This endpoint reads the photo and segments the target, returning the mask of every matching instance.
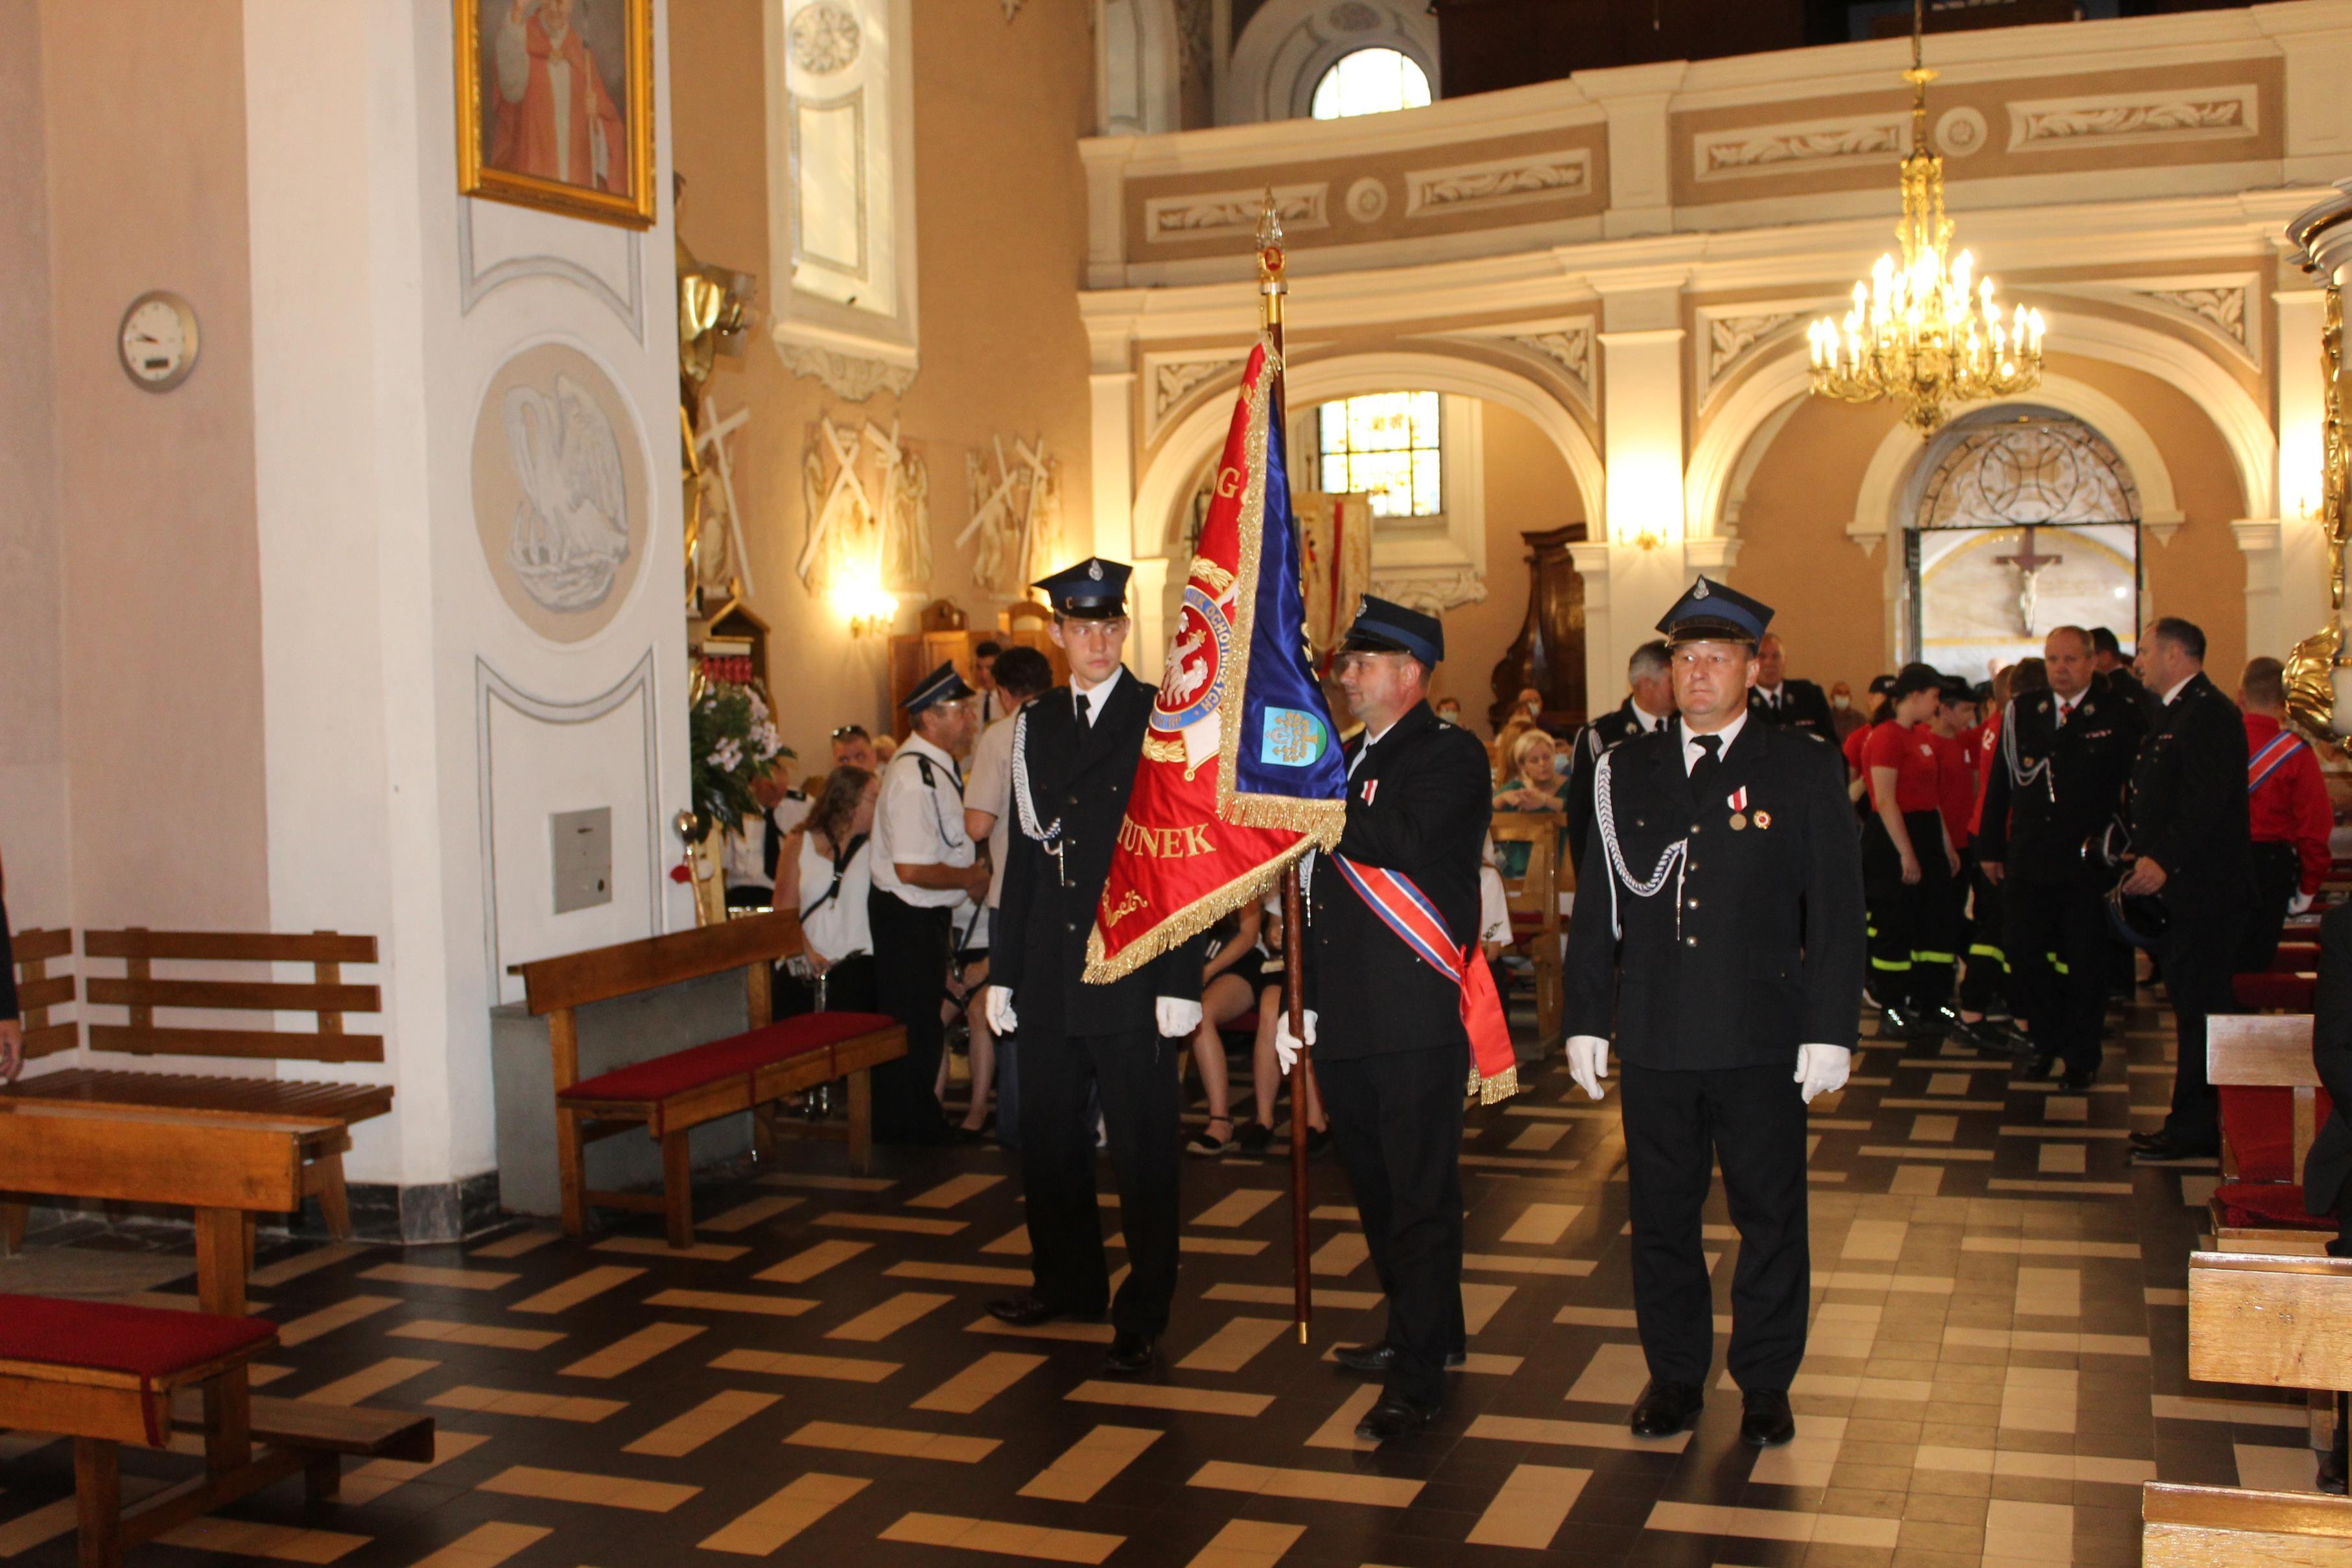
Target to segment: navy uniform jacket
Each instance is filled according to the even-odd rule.
[[[1677,718],[1664,731],[1632,740],[1611,755],[1610,800],[1627,871],[1645,882],[1675,841],[1687,843],[1679,882],[1672,872],[1655,895],[1643,898],[1620,883],[1614,891],[1622,939],[1612,936],[1610,856],[1597,822],[1581,868],[1566,960],[1566,1033],[1610,1038],[1625,1061],[1652,1070],[1706,1070],[1793,1063],[1801,1043],[1854,1045],[1867,953],[1860,852],[1839,752],[1810,735],[1748,721],[1734,739],[1705,799],[1695,798],[1683,764],[1684,728]],[[1729,797],[1745,789],[1745,829],[1733,830]]]
[[[2307,1155],[2301,1178],[2307,1212],[2322,1216],[2336,1210],[2347,1179],[2352,1177],[2352,1122],[2347,1122],[2347,1112],[2352,1112],[2352,904],[2331,910],[2320,922],[2320,946],[2314,1023],[2314,1058],[2318,1076],[2336,1105],[2329,1118],[2322,1124]]]
[[[1592,779],[1601,756],[1646,731],[1630,695],[1618,710],[1591,721],[1578,733],[1573,745],[1570,789],[1566,803],[1566,821],[1571,865],[1580,865],[1592,819]]]
[[[1779,727],[1798,729],[1834,744],[1840,741],[1833,712],[1824,693],[1817,684],[1804,680],[1785,677],[1780,689],[1780,705],[1776,708],[1769,706],[1760,689],[1750,687],[1748,706],[1750,716]]]
[[[2161,895],[2176,921],[2231,911],[2248,895],[2250,834],[2246,777],[2248,756],[2243,719],[2236,706],[2200,671],[2161,712],[2159,721],[2143,741],[2130,773],[2130,817],[2133,851],[2153,858],[2168,874]]]
[[[1336,852],[1359,863],[1393,870],[1410,880],[1434,904],[1456,947],[1475,944],[1480,916],[1479,869],[1492,808],[1486,748],[1466,731],[1441,721],[1423,702],[1400,717],[1355,768],[1349,781],[1345,831]],[[1312,876],[1305,1004],[1318,1012],[1316,1057],[1334,1061],[1442,1047],[1467,1056],[1459,987],[1417,955],[1369,907],[1335,866],[1318,856]]]
[[[2013,699],[2005,711],[1999,750],[1992,761],[1975,852],[1979,862],[2001,862],[2005,875],[2033,883],[2062,886],[2085,877],[2083,843],[2106,829],[2119,812],[2144,730],[2138,707],[2128,695],[2094,683],[2063,727],[2056,724],[2058,698],[2046,689]],[[2012,779],[2007,759],[2013,756],[2030,781],[2021,785]],[[2240,724],[2240,789],[2242,796],[2243,730]]]
[[[1086,949],[1140,758],[1154,690],[1123,668],[1101,713],[1082,732],[1070,687],[1055,687],[1027,706],[1023,755],[1040,830],[1061,821],[1062,862],[1023,829],[1015,789],[1003,894],[992,931],[990,983],[1009,988],[1024,1030],[1097,1035],[1156,1030],[1153,1003],[1158,996],[1194,1001],[1201,996],[1203,939],[1195,936],[1107,986],[1083,982]]]

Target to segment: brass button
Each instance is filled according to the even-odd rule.
[[[1685,937],[1685,943],[1687,946],[1696,947],[1698,944],[1698,938],[1695,936]]]

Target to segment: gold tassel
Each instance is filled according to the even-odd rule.
[[[1476,1097],[1482,1105],[1490,1105],[1514,1097],[1518,1092],[1519,1086],[1516,1064],[1489,1078],[1482,1078],[1474,1061],[1469,1070],[1465,1095]]]

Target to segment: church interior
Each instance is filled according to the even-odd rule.
[[[2311,1061],[2323,914],[2352,891],[2342,272],[2352,266],[2352,0],[0,0],[0,874],[25,1061],[0,1092],[0,1558],[27,1564],[300,1563],[405,1568],[795,1561],[1432,1568],[1526,1563],[1922,1568],[2352,1561],[2341,1458],[2352,1379],[2352,1263],[2328,1255],[2337,1221],[2227,1200],[2238,1184],[2293,1185],[2332,1103]],[[1559,965],[1581,910],[1565,833],[1498,826],[1496,962],[1519,1092],[1468,1111],[1460,1152],[1466,1357],[1430,1431],[1378,1445],[1355,1434],[1376,1396],[1330,1353],[1381,1331],[1386,1278],[1341,1166],[1276,1109],[1271,998],[1203,1025],[1215,1066],[1185,1069],[1180,1281],[1150,1375],[1106,1376],[1107,1322],[1005,1322],[991,1299],[1028,1286],[1030,1198],[987,1074],[982,980],[951,977],[938,1143],[877,1138],[868,1114],[906,1040],[872,1010],[829,1013],[779,880],[777,798],[815,810],[827,774],[928,760],[923,703],[943,664],[998,718],[990,658],[1072,673],[1060,610],[1032,585],[1096,561],[1124,566],[1130,674],[1170,702],[1253,350],[1273,343],[1310,658],[1328,660],[1366,594],[1444,627],[1428,698],[1487,748],[1499,792],[1567,760],[1696,583],[1765,602],[1789,676],[1837,695],[1834,744],[1915,664],[1984,718],[2064,628],[2111,630],[2125,663],[2177,621],[2224,697],[2264,659],[2329,794],[2325,878],[2210,1038],[2224,1146],[2138,1160],[2182,1073],[2178,966],[2126,963],[2094,1076],[2044,1077],[1864,1003],[1848,1079],[1809,1108],[1810,1336],[1790,1444],[1747,1447],[1729,1372],[1685,1433],[1628,1433],[1645,1381],[1621,1106],[1570,1076]],[[772,1023],[844,1022],[806,1055],[680,1086],[660,1068]],[[1740,1220],[1716,1191],[1703,1229],[1717,1335],[1732,1333]],[[1894,361],[1925,308],[1967,320],[1966,344]],[[1098,1180],[1116,1289],[1128,1247],[1109,1156]]]

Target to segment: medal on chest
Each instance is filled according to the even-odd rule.
[[[1727,803],[1730,810],[1728,825],[1733,831],[1746,831],[1749,824],[1749,820],[1746,812],[1748,802],[1748,790],[1743,786],[1727,797]]]

